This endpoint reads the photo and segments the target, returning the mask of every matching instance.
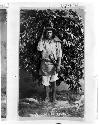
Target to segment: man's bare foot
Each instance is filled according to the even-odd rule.
[[[57,103],[57,100],[55,99],[53,99],[53,103]]]
[[[50,99],[49,101],[49,98],[45,98],[45,103],[49,103]]]

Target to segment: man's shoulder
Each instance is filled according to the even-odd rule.
[[[54,41],[60,43],[61,43],[61,40],[56,36],[55,35]]]

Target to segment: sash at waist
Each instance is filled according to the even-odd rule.
[[[46,59],[42,59],[42,61],[49,62],[53,62],[50,60]]]

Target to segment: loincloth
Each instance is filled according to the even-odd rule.
[[[44,76],[55,75],[56,73],[56,68],[54,64],[49,61],[45,60],[47,61],[43,60],[42,60],[41,64],[40,71],[39,70],[40,75]]]

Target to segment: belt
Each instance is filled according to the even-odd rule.
[[[53,62],[50,60],[46,59],[42,59],[42,61],[49,62]]]

